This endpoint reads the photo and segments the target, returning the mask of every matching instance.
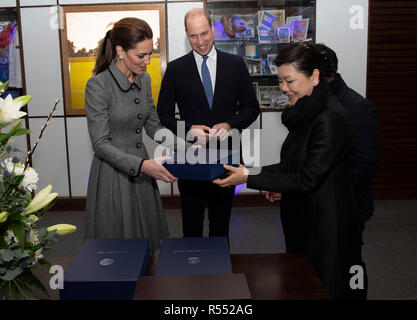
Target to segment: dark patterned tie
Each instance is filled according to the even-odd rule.
[[[212,106],[213,96],[213,91],[211,79],[209,71],[206,63],[208,56],[203,56],[203,61],[201,69],[202,79],[204,90],[211,110]]]

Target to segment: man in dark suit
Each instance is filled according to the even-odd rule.
[[[317,44],[316,47],[321,52],[323,59],[323,75],[329,85],[329,89],[333,94],[349,112],[351,116],[355,132],[357,144],[355,180],[355,191],[358,219],[358,226],[362,234],[365,228],[365,222],[369,220],[374,211],[374,206],[371,181],[371,176],[376,169],[379,159],[380,144],[379,143],[379,130],[377,112],[374,104],[363,97],[353,89],[349,88],[339,73],[337,73],[338,67],[338,59],[336,53],[331,49],[323,44]],[[366,300],[368,284],[367,273],[364,271],[365,277],[364,282],[363,298]],[[362,263],[362,267],[366,270],[366,265]]]
[[[317,44],[316,46],[323,56],[323,75],[329,85],[329,89],[348,111],[352,119],[355,131],[357,143],[355,186],[358,210],[362,231],[364,230],[366,221],[368,221],[373,214],[374,209],[371,182],[371,176],[376,169],[378,164],[380,147],[379,142],[379,130],[377,112],[374,104],[349,87],[347,85],[339,73],[337,73],[338,67],[338,59],[336,53],[331,49],[323,44]]]
[[[226,139],[231,129],[243,130],[255,121],[259,113],[259,105],[244,60],[238,56],[222,52],[214,48],[214,27],[207,11],[203,9],[191,9],[186,15],[184,20],[186,34],[193,51],[169,63],[162,81],[157,110],[162,124],[177,134],[177,120],[185,121],[185,131],[200,141],[207,142],[211,138]],[[209,223],[209,236],[228,236],[231,211],[235,187],[222,188],[210,182],[187,180],[179,180],[178,185],[181,197],[183,230],[184,237],[201,237],[203,230],[204,212],[207,204]],[[180,119],[175,118],[175,103],[179,107]]]

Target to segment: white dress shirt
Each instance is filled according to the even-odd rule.
[[[217,53],[215,48],[213,45],[213,47],[209,53],[208,56],[206,63],[210,74],[211,84],[212,82],[213,93],[214,95],[215,87],[216,74],[217,60]],[[193,52],[196,63],[200,77],[200,78],[202,82],[201,68],[203,61],[203,57],[195,51],[193,49]]]

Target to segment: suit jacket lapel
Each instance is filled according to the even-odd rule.
[[[223,84],[225,77],[224,75],[226,71],[225,68],[228,67],[224,65],[224,61],[223,59],[222,52],[216,49],[217,53],[216,73],[216,77],[214,93],[213,98],[212,110],[215,108],[216,102],[218,98],[215,97],[220,96],[221,96],[221,88],[223,88]]]
[[[202,101],[204,101],[207,108],[210,110],[210,109],[207,98],[205,93],[203,84],[200,76],[194,56],[193,51],[191,51],[188,56],[188,62],[190,66],[190,73],[191,79],[190,83],[194,83],[196,84],[195,89],[200,90],[200,94],[202,98]],[[214,97],[213,99],[213,107],[214,105]],[[217,78],[216,76],[216,80],[217,82]],[[194,87],[193,84],[192,87]]]

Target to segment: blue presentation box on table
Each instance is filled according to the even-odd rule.
[[[227,237],[191,238],[165,238],[162,242],[157,265],[155,272],[155,276],[182,275],[211,274],[227,274],[232,273],[232,269]]]
[[[238,166],[240,162],[240,152],[235,150],[206,149],[204,147],[200,149],[196,148],[195,149],[189,148],[182,152],[174,153],[170,160],[166,161],[163,165],[171,174],[180,179],[204,181],[211,181],[223,175],[227,170],[223,168],[223,164]]]
[[[60,300],[132,300],[137,280],[140,276],[144,276],[147,271],[150,256],[149,249],[149,239],[88,239],[81,248],[69,267],[64,273],[64,288],[60,290]]]

